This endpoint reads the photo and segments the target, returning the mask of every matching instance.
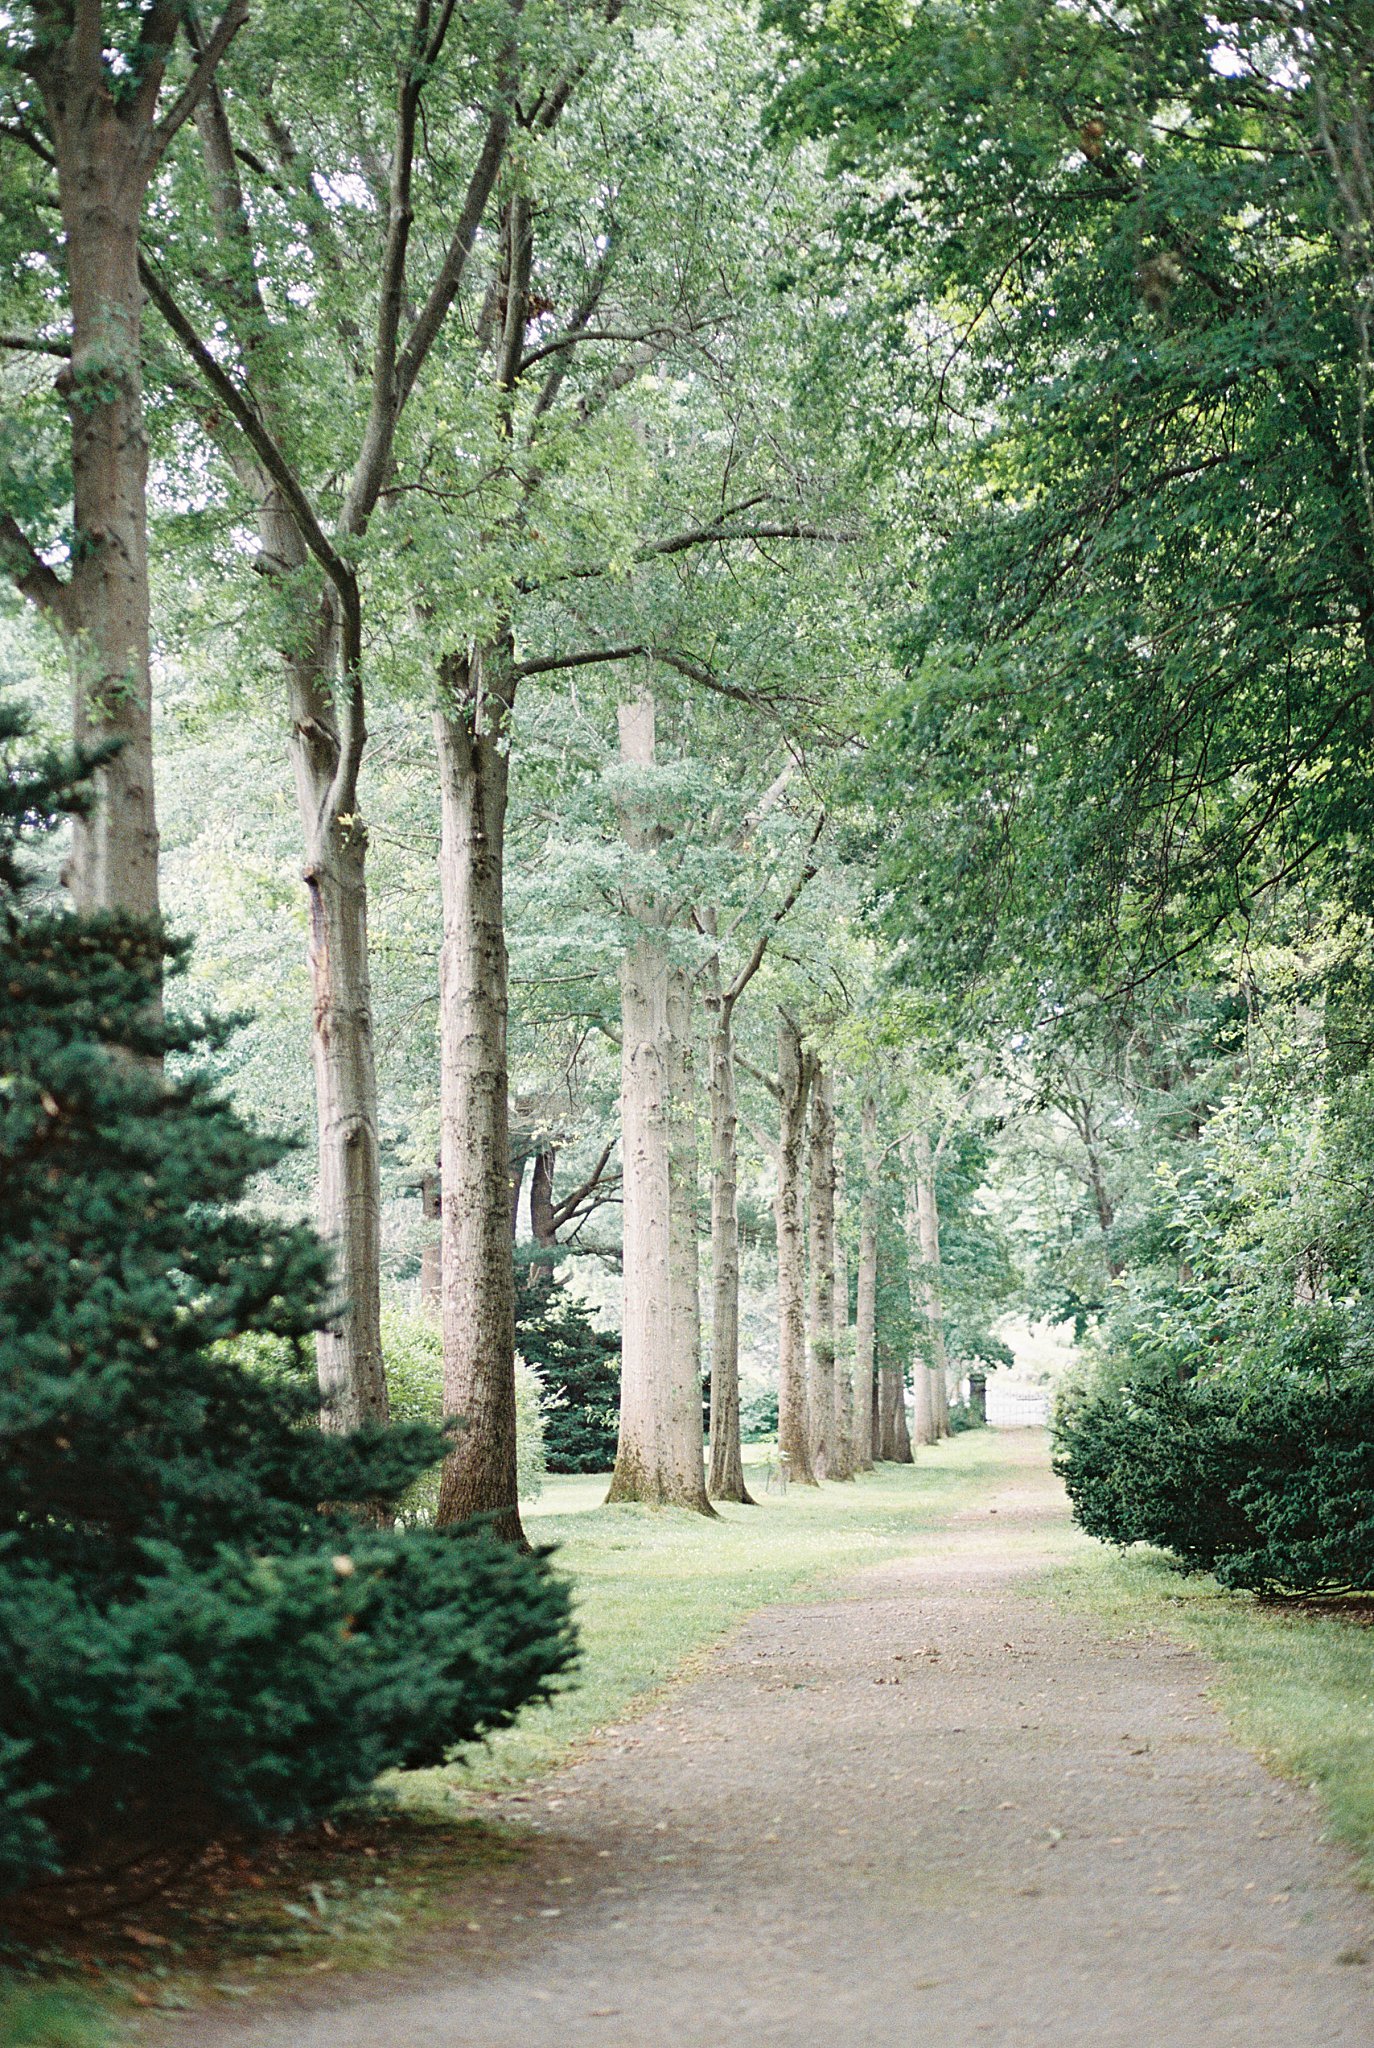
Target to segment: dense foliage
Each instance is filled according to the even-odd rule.
[[[435,1761],[544,1692],[573,1654],[567,1591],[543,1563],[468,1532],[399,1534],[368,1524],[442,1453],[443,1437],[422,1423],[334,1434],[315,1425],[316,1390],[303,1362],[268,1374],[239,1361],[229,1340],[267,1335],[298,1345],[327,1313],[325,1252],[306,1227],[270,1225],[241,1204],[247,1187],[282,1151],[243,1122],[194,1062],[214,1034],[162,1010],[160,980],[179,952],[156,930],[117,916],[78,916],[48,909],[22,875],[22,839],[45,833],[74,799],[57,764],[24,762],[18,721],[5,715],[0,793],[0,1785],[0,1883],[10,1886],[120,1843],[294,1824],[366,1789],[385,1766]]]
[[[1058,1422],[1056,1468],[1064,1478],[1077,1518],[1088,1533],[1117,1544],[1151,1543],[1172,1552],[1189,1571],[1211,1571],[1227,1586],[1259,1592],[1374,1590],[1374,1375],[1366,1370],[1335,1381],[1277,1371],[1255,1382],[1223,1375],[1186,1383],[1169,1376],[1136,1379],[1065,1405]]]

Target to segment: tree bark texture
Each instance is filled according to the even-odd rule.
[[[145,918],[158,915],[158,837],[154,803],[146,494],[147,457],[142,378],[142,289],[137,261],[145,189],[155,163],[152,122],[166,52],[149,51],[140,91],[117,95],[107,68],[97,11],[90,33],[77,21],[64,34],[50,22],[34,62],[53,141],[72,330],[70,359],[58,380],[69,416],[73,496],[72,569],[64,585],[51,572],[34,574],[28,592],[48,608],[63,634],[72,678],[74,736],[79,745],[114,740],[119,751],[96,772],[96,807],[88,818],[76,821],[69,879],[78,909],[120,909]]]
[[[853,1402],[853,1433],[858,1470],[868,1469],[880,1453],[874,1425],[875,1397],[875,1357],[878,1239],[877,1235],[879,1159],[876,1098],[866,1095],[861,1110],[862,1183],[857,1276]]]
[[[835,1391],[834,1293],[835,1270],[834,1227],[835,1176],[833,1095],[828,1069],[815,1060],[810,1094],[809,1193],[808,1403],[812,1468],[818,1480],[836,1476],[834,1429]]]
[[[799,1028],[787,1012],[779,1012],[778,1069],[780,1120],[775,1206],[778,1276],[779,1412],[779,1452],[788,1459],[791,1480],[805,1484],[817,1483],[811,1459],[806,1350],[806,1284],[803,1221],[803,1153],[811,1065],[804,1055]]]
[[[936,1435],[949,1435],[948,1361],[944,1333],[938,1210],[935,1174],[937,1161],[927,1132],[922,1127],[915,1136],[916,1178],[924,1304],[930,1339],[931,1398]]]
[[[844,1165],[838,1137],[838,1126],[832,1114],[835,1208],[833,1239],[834,1247],[833,1325],[834,1369],[833,1447],[831,1478],[851,1481],[859,1468],[856,1447],[852,1348],[850,1338],[848,1272],[841,1220],[844,1206]]]
[[[624,1268],[620,1433],[608,1500],[684,1506],[712,1515],[705,1487],[699,1357],[694,1361],[683,1264],[686,1155],[680,1099],[688,1056],[673,1034],[683,1029],[681,995],[674,993],[665,911],[653,898],[641,897],[630,905],[639,929],[622,962],[621,1110],[623,1170]],[[655,707],[647,689],[619,709],[620,758],[627,767],[652,768],[655,760]],[[659,842],[645,804],[631,797],[622,807],[622,829],[630,850],[645,853]]]
[[[699,1167],[697,1121],[697,1075],[693,1012],[693,980],[685,968],[676,964],[669,969],[667,992],[668,1047],[669,1051],[670,1281],[672,1308],[673,1380],[692,1387],[695,1398],[695,1457],[697,1473],[704,1473],[699,1234]]]
[[[508,988],[504,916],[503,861],[509,766],[505,740],[514,691],[505,648],[453,659],[443,665],[444,694],[434,721],[441,790],[441,885],[444,925],[440,972],[440,1094],[442,1201],[442,1299],[445,1415],[458,1418],[459,1434],[443,1468],[437,1518],[441,1525],[485,1514],[504,1538],[523,1544],[517,1492],[514,1263],[510,1224],[511,1188],[507,1045]]]
[[[340,801],[339,774],[343,745],[331,692],[338,634],[329,595],[323,590],[300,641],[284,653],[292,716],[290,751],[305,850],[303,873],[308,909],[307,953],[312,992],[311,1049],[315,1087],[318,1161],[317,1220],[321,1235],[334,1251],[338,1311],[317,1337],[317,1364],[324,1426],[344,1429],[387,1418],[387,1401],[380,1328],[380,1180],[375,1059],[369,962],[365,824],[352,800]],[[281,560],[306,557],[288,521],[269,503],[259,517]]]
[[[739,1376],[739,1295],[740,1277],[737,1162],[737,1113],[733,1037],[733,1006],[721,992],[717,967],[714,988],[707,1002],[710,1017],[708,1090],[710,1126],[712,1289],[709,1494],[711,1498],[751,1504],[744,1477],[740,1425]]]

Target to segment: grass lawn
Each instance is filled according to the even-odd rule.
[[[603,1506],[607,1477],[549,1478],[542,1496],[522,1510],[532,1540],[557,1545],[557,1564],[574,1578],[583,1659],[572,1685],[550,1705],[532,1710],[465,1762],[448,1770],[412,1772],[395,1781],[403,1799],[424,1805],[464,1787],[478,1793],[543,1773],[577,1742],[653,1692],[744,1616],[761,1606],[826,1587],[846,1572],[899,1553],[954,1510],[1005,1479],[995,1434],[972,1432],[922,1453],[918,1467],[886,1466],[849,1484],[790,1489],[785,1497],[764,1494],[764,1449],[746,1448],[746,1477],[758,1506],[721,1505],[716,1522],[686,1511]]]
[[[1209,1578],[1184,1578],[1157,1551],[1119,1553],[1085,1544],[1037,1585],[1068,1608],[1120,1635],[1165,1633],[1212,1657],[1222,1674],[1214,1694],[1239,1738],[1282,1774],[1313,1786],[1326,1806],[1332,1835],[1356,1852],[1363,1881],[1374,1885],[1374,1627],[1314,1611],[1227,1592]],[[1370,1613],[1370,1601],[1351,1601],[1349,1611]]]

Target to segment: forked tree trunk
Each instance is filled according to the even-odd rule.
[[[810,1064],[804,1056],[799,1029],[788,1013],[780,1011],[778,1035],[778,1087],[780,1120],[775,1205],[778,1283],[779,1411],[778,1451],[788,1459],[791,1480],[804,1484],[817,1483],[811,1461],[806,1354],[805,1265],[802,1176]]]
[[[859,1470],[868,1469],[880,1453],[874,1424],[877,1267],[878,1258],[877,1215],[879,1165],[876,1099],[870,1095],[864,1098],[861,1116],[863,1183],[860,1206],[860,1224],[856,1300],[854,1379],[854,1442]]]
[[[919,1345],[913,1362],[914,1410],[914,1435],[917,1445],[929,1445],[937,1442],[939,1435],[934,1390],[934,1374],[929,1360],[928,1347],[930,1335],[927,1301],[928,1277],[924,1260],[921,1214],[921,1199],[918,1187],[919,1162],[916,1137],[908,1135],[902,1146],[904,1169],[904,1218],[908,1265],[908,1283],[913,1321],[926,1320],[925,1338]]]
[[[504,927],[503,863],[508,781],[507,733],[514,689],[505,647],[446,661],[441,676],[443,696],[434,721],[441,795],[441,886],[444,926],[440,971],[440,1092],[442,1205],[442,1299],[445,1415],[459,1420],[459,1432],[442,1471],[437,1519],[443,1525],[483,1514],[506,1540],[524,1544],[518,1505],[514,1363],[515,1337],[507,1045],[507,960]]]
[[[809,1226],[810,1281],[808,1308],[808,1399],[812,1469],[819,1480],[834,1476],[835,1349],[834,1344],[834,1127],[833,1102],[829,1073],[817,1059],[813,1065],[810,1111],[809,1180],[810,1205]]]
[[[855,1438],[855,1419],[849,1317],[848,1269],[840,1219],[843,1212],[844,1177],[842,1156],[836,1136],[834,1152],[835,1219],[834,1240],[833,1337],[834,1359],[833,1455],[831,1477],[838,1480],[853,1480],[858,1466]],[[832,1136],[836,1128],[832,1118]]]
[[[387,1400],[380,1336],[380,1187],[375,1064],[367,936],[366,833],[356,787],[367,735],[355,651],[346,655],[339,592],[311,552],[289,495],[236,436],[228,442],[229,458],[257,511],[258,565],[272,582],[290,586],[287,633],[280,648],[290,716],[289,748],[304,847],[303,878],[307,893],[318,1160],[317,1223],[335,1253],[338,1311],[316,1341],[324,1426],[345,1427],[386,1418]],[[217,233],[243,322],[237,341],[250,367],[269,327],[253,264],[254,236],[223,103],[212,87],[196,110]],[[428,1247],[421,1289],[437,1300],[439,1247]],[[256,402],[269,427],[275,429],[268,379]]]
[[[944,1333],[938,1210],[935,1177],[935,1157],[927,1131],[920,1129],[915,1138],[916,1180],[925,1313],[929,1330],[932,1412],[937,1436],[949,1435],[948,1363]]]
[[[682,1263],[685,1149],[674,1092],[684,1072],[685,1052],[674,1040],[674,1019],[680,1024],[681,1000],[671,995],[672,970],[661,905],[646,897],[631,906],[641,929],[621,964],[622,1026],[621,1105],[623,1170],[624,1293],[619,1443],[608,1500],[684,1506],[713,1515],[705,1489],[700,1379],[693,1366]],[[655,758],[655,705],[647,689],[619,710],[621,762],[637,768],[652,768]],[[659,842],[649,809],[633,796],[622,805],[622,829],[630,849],[645,854]]]
[[[737,1172],[737,1114],[733,1038],[733,1005],[722,996],[718,966],[708,1004],[710,1017],[708,1090],[710,1115],[712,1292],[709,1497],[752,1504],[744,1479],[740,1425],[739,1374],[739,1289],[740,1279]]]

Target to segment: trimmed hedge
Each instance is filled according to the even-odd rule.
[[[1364,1369],[1331,1378],[1287,1375],[1252,1382],[1213,1376],[1185,1383],[1163,1375],[1142,1375],[1068,1402],[1056,1418],[1055,1470],[1063,1477],[1079,1524],[1090,1534],[1117,1545],[1149,1543],[1171,1552],[1188,1571],[1211,1571],[1226,1586],[1258,1592],[1374,1591],[1374,1373]]]

